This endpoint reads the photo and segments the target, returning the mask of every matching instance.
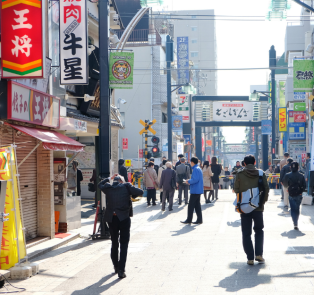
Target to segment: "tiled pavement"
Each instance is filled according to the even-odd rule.
[[[135,204],[126,273],[128,278],[120,280],[112,273],[113,269],[109,255],[110,249],[110,241],[89,241],[78,239],[65,246],[37,258],[40,263],[40,274],[23,281],[10,281],[16,286],[28,289],[22,294],[45,295],[129,294],[224,294],[228,293],[239,294],[298,294],[307,295],[314,294],[314,206],[303,206],[299,225],[300,231],[294,231],[289,212],[283,212],[280,201],[280,195],[271,194],[264,213],[265,229],[265,243],[264,256],[266,260],[266,265],[248,266],[242,247],[239,214],[235,212],[232,203],[234,196],[230,191],[219,191],[219,200],[213,204],[205,204],[202,198],[202,206],[204,223],[200,225],[182,225],[179,220],[186,220],[187,206],[174,206],[174,211],[161,213],[159,205],[147,208],[144,200]],[[92,215],[84,223],[92,231]]]

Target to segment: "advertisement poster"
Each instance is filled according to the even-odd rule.
[[[279,108],[279,132],[286,132],[287,130],[287,112],[286,108]]]
[[[133,89],[133,76],[134,56],[134,52],[110,52],[109,67],[109,87],[113,89]]]
[[[294,123],[305,123],[306,121],[306,114],[305,112],[297,111],[289,111],[288,114],[289,118],[289,122]]]
[[[314,84],[314,78],[313,74],[314,68],[314,60],[296,60],[296,58],[293,62],[293,84],[294,92],[312,92]]]
[[[305,130],[306,132],[305,123],[306,122],[296,122],[295,119],[296,117],[297,121],[298,121],[302,120],[300,119],[301,115],[298,115],[294,116],[294,113],[302,113],[300,112],[288,111],[289,123],[289,139],[292,140],[304,140],[306,139],[306,135]]]
[[[18,251],[17,242],[19,247],[19,252],[20,260],[26,256],[26,251],[24,243],[23,225],[22,224],[20,212],[18,191],[18,183],[17,181],[15,164],[12,165],[11,162],[15,163],[15,155],[14,150],[10,147],[4,147],[0,149],[0,180],[7,180],[6,196],[4,213],[9,213],[8,220],[3,223],[3,227],[1,248],[0,261],[0,269],[8,269],[14,266],[18,261]],[[14,214],[14,206],[15,210],[16,214]],[[17,225],[17,231],[15,230]],[[13,179],[13,181],[8,181]]]
[[[45,21],[44,15],[46,11],[44,5],[45,1],[33,1],[3,0],[1,7],[1,25],[2,29],[1,34],[1,58],[2,78],[43,78],[45,73],[45,59],[44,44],[46,40],[44,31]]]
[[[216,121],[228,120],[241,121],[249,121],[253,120],[253,106],[252,102],[239,102],[235,103],[229,102],[213,102],[213,120]]]
[[[86,0],[65,0],[59,1],[60,7],[60,28],[59,32],[60,36],[60,69],[61,73],[60,84],[64,85],[73,84],[89,84],[87,49],[88,45],[87,31],[88,33],[87,22],[87,7]]]
[[[272,121],[270,120],[262,120],[261,122],[261,126],[262,134],[265,135],[271,135],[272,131]]]
[[[182,120],[182,116],[172,116],[172,130],[176,132],[182,132],[183,124]]]
[[[178,78],[178,84],[185,84],[189,83],[189,42],[188,37],[177,37],[177,58]]]
[[[284,107],[286,106],[285,99],[285,91],[286,81],[279,81],[279,105],[280,107]]]
[[[290,157],[294,159],[294,160],[298,160],[302,159],[302,154],[306,154],[306,144],[296,144],[290,143],[289,146]]]

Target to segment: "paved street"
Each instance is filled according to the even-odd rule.
[[[239,214],[235,213],[232,203],[234,196],[230,191],[219,191],[219,200],[213,204],[205,204],[202,198],[202,206],[204,223],[200,225],[182,225],[179,220],[186,220],[187,206],[174,206],[174,211],[161,213],[160,205],[146,208],[145,198],[135,204],[135,215],[132,219],[132,231],[126,270],[127,278],[122,280],[118,279],[117,275],[112,275],[113,269],[109,254],[111,241],[87,241],[83,238],[78,239],[63,247],[39,257],[35,261],[40,262],[40,274],[23,281],[10,281],[16,286],[28,289],[24,294],[45,295],[125,294],[223,294],[227,293],[240,294],[314,294],[314,206],[303,206],[299,225],[300,231],[293,231],[290,213],[283,211],[279,195],[272,194],[265,210],[265,241],[264,256],[266,260],[266,265],[247,266],[241,242],[241,230],[239,220]],[[90,226],[91,233],[93,225],[93,214],[84,220],[84,224]]]

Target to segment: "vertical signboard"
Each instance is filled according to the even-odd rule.
[[[293,82],[294,92],[312,92],[314,84],[314,78],[313,74],[314,70],[314,60],[294,60],[293,63]]]
[[[175,132],[182,132],[183,125],[182,120],[182,116],[172,116],[172,130]]]
[[[133,89],[133,76],[134,56],[134,52],[110,52],[109,69],[109,87],[115,89]]]
[[[179,98],[179,112],[178,114],[183,117],[182,118],[183,123],[190,123],[190,113],[189,100],[189,96],[187,95],[180,95]]]
[[[306,135],[305,122],[306,117],[304,112],[300,112],[290,111],[288,112],[289,124],[289,140],[304,140],[306,139]]]
[[[45,23],[44,18],[45,12],[44,5],[45,1],[35,0],[28,1],[12,0],[2,0],[1,7],[1,55],[2,78],[43,78],[45,74],[45,52],[44,48],[45,38],[44,27]]]
[[[279,81],[279,105],[280,107],[284,107],[286,106],[285,99],[285,91],[286,81]]]
[[[287,113],[286,108],[279,108],[279,132],[286,132],[287,130]]]
[[[122,138],[122,149],[124,150],[128,150],[128,138]]]
[[[60,72],[61,70],[60,84],[64,85],[73,84],[88,84],[88,69],[87,46],[87,9],[86,0],[64,0],[59,2],[60,4],[60,32],[59,30],[60,38]]]
[[[271,135],[272,131],[272,121],[270,120],[262,120],[261,123],[261,130],[263,135]]]
[[[185,84],[189,83],[189,54],[188,41],[188,37],[177,37],[177,58],[178,78],[178,84]]]

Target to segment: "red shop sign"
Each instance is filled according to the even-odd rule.
[[[143,149],[139,149],[139,158],[143,158]]]
[[[43,27],[44,21],[44,1],[36,0],[2,0],[1,7],[1,51],[2,57],[1,62],[2,70],[2,78],[43,78],[45,71],[45,60],[44,55],[43,40],[45,40]]]
[[[293,117],[294,115],[294,122],[297,123],[302,123],[306,122],[306,114],[303,112],[294,112]]]
[[[123,138],[122,141],[122,146],[123,150],[128,150],[128,138]]]
[[[29,88],[18,83],[12,81],[8,81],[8,93],[7,116],[8,119],[46,126],[50,127],[59,128],[60,124],[60,99],[45,93],[33,90]]]

